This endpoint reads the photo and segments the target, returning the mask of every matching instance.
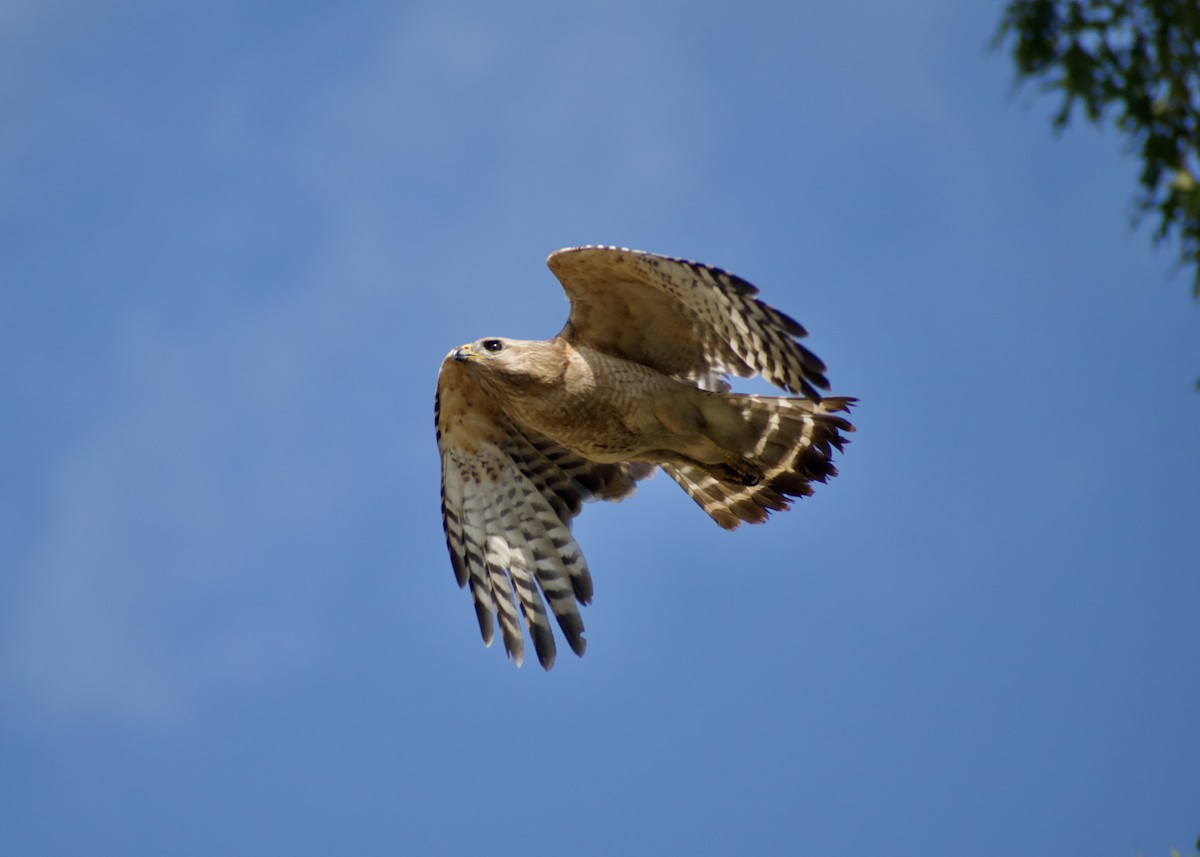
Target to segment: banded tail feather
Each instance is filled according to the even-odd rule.
[[[663,464],[664,471],[722,528],[733,529],[743,523],[764,523],[771,512],[789,510],[792,498],[811,495],[813,482],[825,482],[838,473],[832,461],[833,450],[841,451],[847,440],[842,434],[855,430],[849,421],[835,413],[849,410],[855,399],[829,396],[819,401],[795,398],[707,393],[704,410],[714,440],[737,459],[738,467],[708,467],[695,464]]]

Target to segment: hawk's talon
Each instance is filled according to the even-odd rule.
[[[724,450],[726,461],[724,465],[719,466],[723,474],[723,481],[735,482],[747,487],[752,487],[760,483],[762,476],[760,472],[746,460]]]

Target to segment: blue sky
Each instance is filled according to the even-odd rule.
[[[1163,855],[1200,834],[1197,638],[1200,315],[1172,255],[1128,228],[1137,167],[1115,135],[1081,127],[1052,138],[1053,102],[1013,88],[1010,60],[987,50],[1001,4],[919,0],[909,3],[313,3],[15,2],[0,5],[0,427],[0,851],[7,854],[693,853]],[[450,347],[485,335],[552,336],[568,308],[542,260],[552,249],[606,242],[692,258],[734,270],[807,327],[837,392],[862,398],[840,478],[765,526],[723,533],[661,475],[623,504],[590,506],[575,527],[596,579],[585,659],[564,655],[550,675],[481,646],[468,594],[455,587],[440,528],[431,404],[438,363]]]

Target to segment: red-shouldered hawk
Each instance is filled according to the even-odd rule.
[[[470,586],[484,643],[490,646],[497,618],[507,654],[520,666],[525,652],[519,608],[545,670],[554,664],[556,648],[543,596],[573,651],[582,656],[586,644],[578,605],[590,602],[593,582],[569,526],[586,499],[618,500],[634,492],[635,484],[661,466],[721,528],[733,529],[742,522],[759,523],[837,473],[830,458],[854,426],[834,412],[848,410],[853,398],[820,397],[815,388],[828,389],[824,364],[796,340],[807,333],[796,321],[755,298],[758,289],[719,268],[627,249],[589,246],[556,251],[546,260],[572,302],[567,324],[555,338],[541,342],[488,337],[452,350],[441,364],[435,406],[438,444],[442,457],[442,514],[448,549],[459,586]],[[758,375],[801,398],[730,394],[726,377]]]

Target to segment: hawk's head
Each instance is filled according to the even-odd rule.
[[[531,341],[489,337],[462,346],[452,352],[453,360],[464,364],[468,370],[483,386],[496,392],[523,395],[536,395],[545,386],[560,383],[565,362],[559,347],[552,341]]]

